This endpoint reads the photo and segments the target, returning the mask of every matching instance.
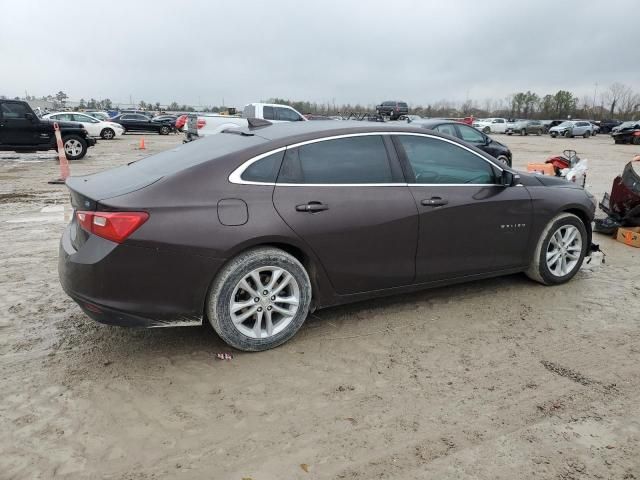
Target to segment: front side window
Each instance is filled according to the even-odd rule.
[[[383,139],[378,134],[322,141],[305,145],[295,149],[287,150],[278,180],[279,183],[315,184],[362,184],[393,183],[392,174]]]
[[[267,120],[275,120],[274,107],[268,106],[264,106],[263,109],[263,118]]]
[[[25,119],[28,111],[26,106],[22,104],[18,103],[2,103],[0,106],[3,118],[8,119]]]
[[[415,175],[415,182],[425,184],[495,184],[495,177],[493,169],[488,162],[484,160],[477,155],[459,146],[440,139],[417,136],[400,135],[395,137],[404,150],[407,159]]]
[[[277,107],[275,108],[277,120],[286,121],[300,121],[300,116],[296,112],[290,109],[281,107]]]
[[[458,129],[459,129],[462,140],[470,143],[479,144],[485,144],[485,137],[477,130],[473,128],[463,125],[458,125]]]
[[[245,169],[241,176],[242,180],[246,181],[268,183],[275,183],[284,153],[284,151],[274,153],[255,162]]]

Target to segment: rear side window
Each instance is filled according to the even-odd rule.
[[[269,120],[275,120],[274,108],[270,106],[264,106],[263,109],[263,118]]]
[[[372,135],[323,141],[302,146],[296,149],[287,151],[278,180],[279,183],[316,184],[348,184],[393,183],[392,174],[382,136]]]
[[[407,159],[415,175],[415,182],[427,184],[495,184],[495,173],[489,163],[478,156],[459,146],[443,140],[425,137],[400,135],[395,137],[404,150]]]
[[[401,102],[397,105],[399,105],[399,107],[408,108],[408,107],[407,103],[403,102]]]
[[[457,136],[457,134],[455,130],[455,126],[452,124],[444,124],[438,126],[434,128],[434,130],[439,132],[453,136]]]
[[[0,106],[3,118],[8,119],[22,119],[26,118],[25,115],[28,111],[25,105],[18,103],[2,103]]]
[[[274,153],[255,162],[248,167],[241,175],[242,180],[247,181],[267,183],[275,183],[277,178],[284,152],[284,151]]]

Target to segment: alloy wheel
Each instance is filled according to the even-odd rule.
[[[280,267],[267,266],[255,269],[241,279],[235,287],[230,300],[230,314],[232,322],[239,332],[250,338],[261,339],[272,337],[285,329],[292,321],[298,312],[300,301],[300,287],[292,274]]]
[[[582,248],[582,236],[578,228],[572,225],[564,225],[557,229],[551,237],[547,246],[546,259],[546,263],[549,270],[554,276],[562,277],[571,273],[578,263],[580,259]]]
[[[71,156],[75,156],[80,155],[83,149],[83,148],[82,144],[77,140],[75,139],[71,139],[66,141],[64,145],[64,149],[67,154]]]

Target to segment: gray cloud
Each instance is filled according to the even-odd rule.
[[[413,104],[426,104],[442,99],[454,100],[500,98],[517,91],[530,89],[544,95],[565,88],[580,96],[593,96],[596,81],[601,92],[613,82],[622,82],[640,91],[635,1],[588,2],[539,0],[535,2],[475,1],[284,1],[133,1],[85,2],[68,1],[46,2],[2,0],[0,8],[4,20],[0,32],[0,95],[43,95],[63,89],[72,99],[109,97],[118,102],[139,101],[220,104],[238,105],[275,96],[301,100],[371,104],[387,99],[403,99]]]

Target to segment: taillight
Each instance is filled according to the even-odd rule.
[[[88,232],[117,243],[121,243],[125,240],[149,218],[149,214],[145,212],[106,212],[76,211],[76,217],[81,227]]]
[[[206,120],[202,118],[198,118],[197,123],[197,129],[202,129],[206,124]]]

